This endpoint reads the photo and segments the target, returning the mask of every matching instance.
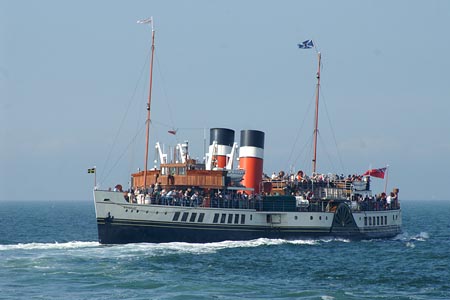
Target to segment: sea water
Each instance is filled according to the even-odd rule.
[[[450,299],[450,201],[402,201],[403,217],[403,234],[391,239],[352,241],[341,239],[278,240],[268,239],[200,244],[176,243],[154,244],[100,245],[97,241],[96,225],[93,200],[66,202],[33,201],[25,202],[0,202],[0,299],[356,299]]]

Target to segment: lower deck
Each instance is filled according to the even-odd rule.
[[[136,204],[131,204],[123,200],[121,193],[99,191],[95,191],[96,211],[100,243],[163,242],[211,242],[227,240],[243,240],[254,239],[263,237],[272,238],[295,239],[305,237],[330,236],[337,236],[354,239],[386,237],[393,237],[401,231],[401,210],[367,211],[353,211],[349,205],[342,204],[334,211],[322,211],[318,212],[310,211],[259,211],[255,209],[195,207],[188,207],[168,205]]]

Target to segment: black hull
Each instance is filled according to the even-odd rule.
[[[143,223],[131,222],[124,220],[119,220],[97,219],[98,226],[99,242],[103,244],[150,243],[182,242],[193,243],[200,243],[219,242],[229,240],[239,241],[240,240],[251,240],[260,238],[281,239],[300,239],[334,237],[355,240],[378,238],[390,238],[394,237],[401,232],[400,228],[395,226],[363,232],[353,227],[345,228],[333,226],[331,229],[317,228],[279,228],[268,226],[257,227],[247,226],[232,226],[234,227],[206,225],[195,225],[175,223],[167,223],[147,222]]]

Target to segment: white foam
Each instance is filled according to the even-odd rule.
[[[406,245],[406,247],[411,248],[415,248],[415,244],[411,242],[407,242]]]
[[[244,248],[252,248],[264,246],[269,246],[286,244],[299,245],[318,245],[322,242],[331,242],[335,241],[348,243],[350,240],[340,239],[307,239],[293,240],[275,239],[262,238],[246,241],[228,241],[209,243],[188,243],[182,242],[160,243],[142,243],[118,245],[109,246],[101,249],[107,252],[110,250],[121,257],[133,256],[143,254],[153,256],[167,255],[172,253],[177,254],[181,253],[196,254],[204,254],[215,253],[223,249]]]
[[[406,241],[404,242],[413,241],[425,241],[429,239],[430,237],[428,233],[426,232],[421,232],[418,234],[410,236],[407,232],[405,232],[403,233],[398,235],[393,239],[395,240]]]
[[[49,249],[53,250],[64,249],[74,249],[81,248],[98,247],[100,244],[97,242],[92,242],[70,241],[72,242],[58,243],[59,242],[51,243],[30,243],[22,244],[0,245],[0,251],[17,250],[45,250]]]

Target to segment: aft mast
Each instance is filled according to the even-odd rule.
[[[312,174],[316,173],[317,153],[317,147],[318,127],[319,107],[319,101],[320,81],[320,76],[321,58],[321,54],[322,53],[318,52],[318,70],[316,76],[317,80],[316,89],[316,98],[315,113],[315,117],[314,138],[314,154],[312,162],[313,162],[312,169]]]
[[[147,106],[146,132],[146,148],[145,152],[144,175],[144,186],[143,184],[144,190],[147,186],[147,178],[148,160],[149,142],[150,120],[150,109],[151,105],[152,87],[152,80],[153,64],[154,56],[155,42],[154,44],[155,36],[155,32],[153,24],[153,17],[143,20],[138,21],[137,23],[142,24],[150,24],[151,26],[152,35],[151,56],[150,68],[149,85],[149,90]]]

